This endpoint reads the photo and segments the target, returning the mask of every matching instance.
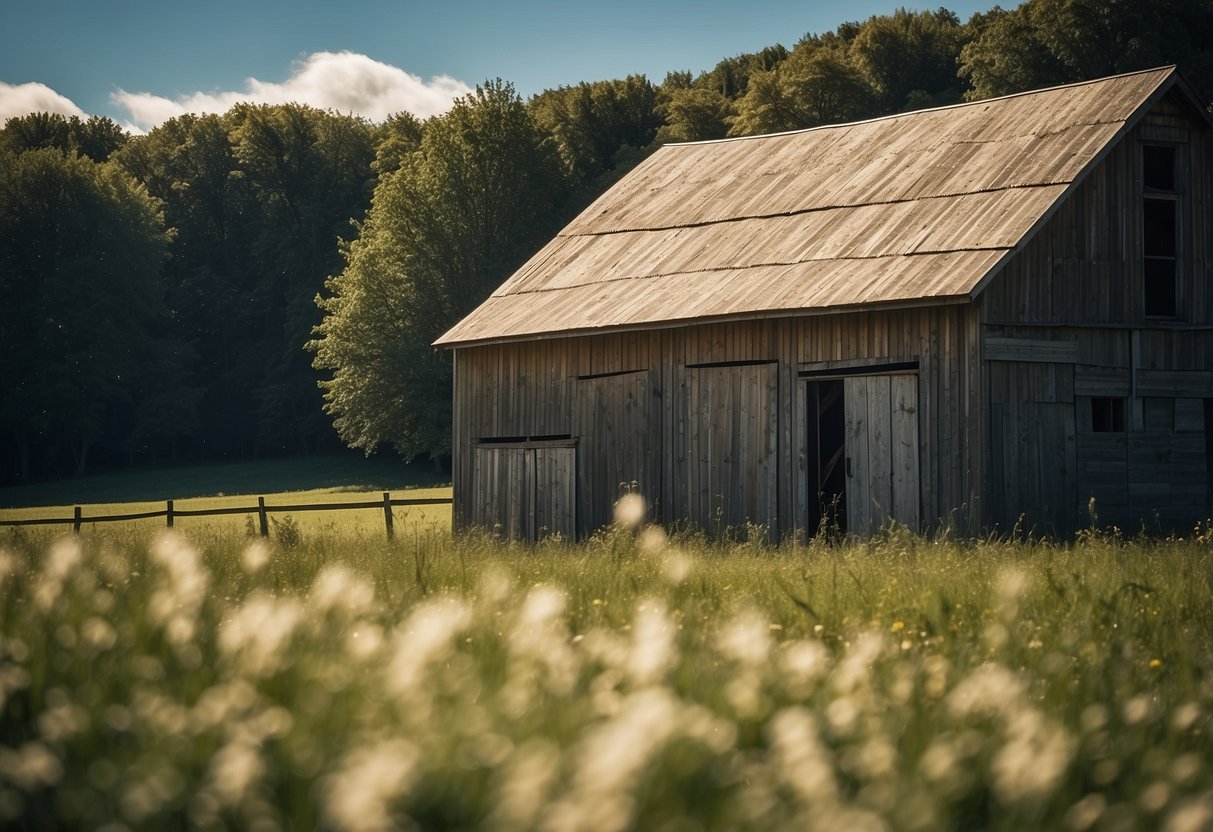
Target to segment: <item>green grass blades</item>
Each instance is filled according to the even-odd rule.
[[[313,529],[294,545],[245,537],[240,529],[98,532],[74,538],[27,530],[0,536],[0,824],[18,828],[504,829],[671,830],[1204,829],[1213,824],[1213,552],[1203,538],[1152,543],[1086,536],[1073,545],[933,541],[894,532],[867,543],[771,548],[736,537],[727,542],[616,530],[579,545],[504,546],[485,536],[451,537],[405,521],[395,541]]]

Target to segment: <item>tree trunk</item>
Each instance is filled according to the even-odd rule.
[[[78,441],[73,441],[69,443],[75,463],[75,475],[82,475],[86,472],[89,452],[92,443],[87,440],[81,439]]]

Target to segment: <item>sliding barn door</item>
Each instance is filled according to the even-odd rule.
[[[519,443],[479,445],[475,447],[473,473],[473,520],[500,537],[534,542],[542,537],[557,533],[572,540],[576,533],[576,450],[573,443]]]
[[[623,492],[634,491],[642,495],[654,515],[658,514],[661,498],[660,487],[661,437],[660,380],[657,371],[642,370],[633,372],[578,379],[576,391],[576,420],[578,443],[578,517],[581,537],[613,522],[613,506]]]
[[[916,530],[919,526],[919,447],[917,405],[917,376],[910,374],[851,377],[844,379],[846,439],[846,488],[847,530],[852,534],[869,535],[883,527],[890,519]]]
[[[691,367],[686,370],[685,428],[686,432],[685,474],[679,492],[683,502],[682,514],[706,531],[750,522],[778,529],[777,498],[778,375],[776,363]]]

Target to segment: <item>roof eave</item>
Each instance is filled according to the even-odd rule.
[[[949,305],[963,305],[972,302],[971,296],[960,294],[892,301],[883,301],[814,308],[797,308],[683,318],[658,321],[520,334],[507,336],[435,341],[432,346],[444,349],[454,349],[530,341],[547,340],[660,329],[671,329],[743,321],[813,317],[860,312],[881,311]]]

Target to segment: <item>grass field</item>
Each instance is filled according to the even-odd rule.
[[[450,476],[437,473],[430,463],[402,463],[395,455],[381,454],[367,458],[356,452],[258,461],[175,466],[171,468],[123,471],[17,486],[0,487],[0,509],[83,504],[112,504],[233,495],[261,495],[322,489],[324,493],[348,491],[361,492],[435,487],[449,484]]]
[[[383,490],[404,498],[449,498],[452,490],[429,465],[406,465],[395,459],[340,455],[263,462],[181,467],[144,475],[127,472],[0,490],[0,521],[42,518],[71,518],[75,504],[83,505],[83,533],[139,535],[165,526],[163,517],[97,525],[86,522],[88,517],[164,510],[166,499],[174,499],[175,510],[200,510],[234,507],[256,507],[256,496],[264,496],[268,506],[378,500]],[[269,515],[272,537],[344,536],[355,546],[362,538],[385,537],[384,517],[378,509],[300,513]],[[450,530],[451,511],[449,506],[396,507],[393,514],[398,528],[408,531],[417,527],[440,532]],[[202,535],[244,532],[256,519],[256,515],[233,515],[217,517],[177,517],[174,528],[187,533]]]
[[[170,538],[136,528],[56,540],[45,529],[0,535],[0,818],[24,828],[288,828],[385,829],[1158,829],[1192,832],[1213,826],[1213,544],[1203,536],[1157,543],[1086,536],[1070,547],[988,541],[934,542],[895,532],[868,543],[782,548],[617,530],[581,545],[502,546],[482,537],[427,533],[419,527],[394,542],[313,533],[294,546],[250,540],[238,529],[195,530]]]

